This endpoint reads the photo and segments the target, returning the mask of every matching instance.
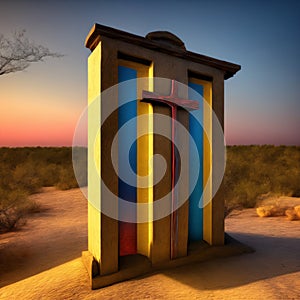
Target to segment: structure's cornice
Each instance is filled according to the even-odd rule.
[[[101,39],[101,36],[104,36],[137,45],[149,49],[162,52],[173,56],[188,60],[205,65],[224,71],[224,78],[227,79],[235,75],[241,68],[241,66],[236,64],[217,59],[207,56],[189,51],[185,50],[184,46],[178,47],[175,45],[160,41],[156,39],[151,39],[136,35],[96,23],[92,28],[88,35],[86,39],[85,46],[93,51],[98,44]],[[170,35],[170,32],[165,35]]]

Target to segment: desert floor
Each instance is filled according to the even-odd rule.
[[[90,290],[87,273],[81,261],[81,251],[87,249],[87,202],[82,195],[79,189],[67,191],[58,191],[52,188],[48,188],[42,193],[31,196],[44,208],[42,212],[34,215],[29,218],[25,226],[18,231],[0,235],[0,299],[231,299],[300,299],[300,221],[287,221],[285,217],[267,218],[257,218],[254,208],[235,213],[226,219],[226,231],[235,238],[255,249],[256,252],[239,256],[218,259],[168,270],[117,284],[95,291]]]

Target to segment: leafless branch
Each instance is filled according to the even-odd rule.
[[[2,75],[14,72],[21,71],[27,68],[32,63],[42,61],[48,57],[62,57],[63,55],[58,53],[52,52],[46,47],[41,45],[36,44],[28,39],[25,35],[25,29],[20,31],[15,31],[13,35],[12,39],[7,38],[0,34],[0,75]]]

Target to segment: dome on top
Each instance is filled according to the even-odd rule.
[[[147,34],[145,37],[150,40],[174,47],[176,47],[186,50],[184,43],[184,42],[175,35],[167,31],[155,31]]]

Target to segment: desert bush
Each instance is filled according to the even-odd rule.
[[[15,170],[12,171],[12,174],[10,186],[11,189],[19,189],[24,190],[31,194],[38,192],[42,186],[42,183],[39,177],[39,173],[37,168],[29,162],[25,162],[16,166]]]
[[[269,205],[265,206],[261,206],[255,209],[259,217],[272,217],[287,216],[287,219],[291,221],[298,220],[300,220],[300,206],[291,207],[289,206],[271,205]]]
[[[46,164],[48,163],[43,163],[38,166],[38,172],[39,180],[42,186],[46,187],[50,186],[54,186],[59,182],[60,178],[60,172],[61,166],[54,163]]]
[[[74,147],[73,150],[72,154],[72,158],[74,165],[74,171],[76,175],[76,178],[78,182],[78,185],[81,187],[87,186],[87,148],[81,147]]]
[[[78,183],[77,183],[72,167],[64,168],[61,167],[59,171],[59,179],[56,185],[57,188],[63,190],[65,190],[78,187]]]
[[[285,211],[285,215],[287,216],[288,220],[292,221],[297,220],[298,220],[298,216],[295,210],[293,209],[289,209]]]
[[[33,201],[28,198],[28,193],[23,190],[4,190],[0,187],[0,232],[4,232],[9,231],[16,228],[21,225],[25,223],[25,216],[29,213],[35,212],[39,210],[39,206]]]
[[[46,186],[55,186],[60,189],[67,189],[79,187],[74,174],[72,160],[72,147],[66,147],[54,148],[48,147],[44,148],[40,147],[33,148],[29,147],[23,148],[0,148],[0,155],[1,159],[0,166],[0,232],[11,230],[19,226],[25,222],[26,215],[40,210],[40,206],[28,198],[28,195],[39,192],[41,187]],[[87,186],[87,149],[79,147],[73,151],[74,158],[78,163],[77,165],[78,169],[76,173],[78,176],[80,186]]]
[[[42,186],[55,186],[62,189],[74,188],[75,187],[87,185],[87,149],[83,147],[78,147],[73,150],[73,153],[71,147],[37,147],[33,148],[29,147],[23,148],[0,148],[0,156],[2,159],[0,165],[0,187],[15,189],[21,189],[26,190],[30,194],[38,192]],[[78,182],[77,184],[74,174],[72,162],[72,153],[73,155],[73,159],[76,160]]]
[[[263,146],[231,146],[227,147],[227,161],[224,179],[224,187],[226,211],[229,212],[235,208],[244,208],[255,207],[262,196],[266,194],[295,196],[299,195],[300,169],[300,147],[292,146],[277,146],[265,145]]]
[[[294,210],[297,215],[297,216],[300,220],[300,205],[298,205],[294,207]]]
[[[263,206],[256,208],[256,210],[257,214],[261,217],[271,217],[280,216],[284,216],[289,209],[289,207],[280,206],[276,205],[271,205],[269,206]]]
[[[226,210],[228,214],[233,208],[255,207],[258,201],[266,194],[300,196],[300,147],[292,146],[280,146],[276,147],[271,145],[257,146],[227,146],[227,162],[224,180],[224,190]],[[25,148],[0,148],[0,155],[1,159],[0,168],[0,187],[6,190],[24,190],[29,194],[37,192],[43,186],[55,186],[60,189],[67,189],[79,186],[87,186],[87,149],[83,147],[74,148],[68,147],[61,147],[57,148],[51,147],[37,147],[35,148],[27,147]],[[72,154],[77,163],[76,172],[78,183],[75,178],[72,163]]]

